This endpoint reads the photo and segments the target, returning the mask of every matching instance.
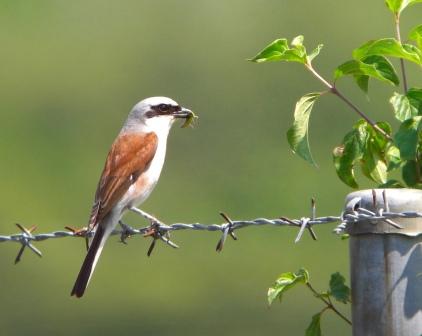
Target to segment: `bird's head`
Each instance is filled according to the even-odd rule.
[[[179,105],[178,103],[171,99],[166,97],[151,97],[143,100],[136,104],[129,115],[126,124],[127,126],[138,127],[147,131],[153,131],[157,133],[166,132],[169,130],[176,119],[185,119],[185,123],[195,117],[196,117],[192,111]]]

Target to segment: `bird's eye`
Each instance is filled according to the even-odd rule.
[[[161,112],[165,112],[168,111],[169,107],[169,105],[165,104],[161,104],[159,105],[158,106],[158,107]]]

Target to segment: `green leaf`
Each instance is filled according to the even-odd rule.
[[[302,43],[303,41],[303,36],[299,36],[294,38],[292,44],[292,49],[288,45],[287,39],[284,38],[275,40],[267,46],[254,57],[250,61],[258,63],[270,61],[292,61],[302,63],[306,63],[306,51]]]
[[[307,54],[306,49],[303,43],[304,39],[303,35],[299,35],[292,40],[289,47],[287,39],[283,38],[275,40],[258,53],[255,57],[253,57],[250,61],[258,63],[270,61],[289,61],[298,62],[303,64],[310,63],[320,52],[323,46],[324,45],[320,44],[308,55]]]
[[[333,158],[336,171],[340,179],[346,184],[353,188],[359,188],[355,178],[354,171],[355,166],[362,157],[366,142],[369,135],[367,131],[367,123],[361,119],[354,127],[352,131],[345,135],[342,145],[335,148],[333,152]]]
[[[357,60],[361,60],[369,56],[376,55],[388,56],[402,58],[416,63],[420,65],[422,64],[422,52],[416,47],[412,45],[408,44],[400,44],[396,39],[392,38],[384,38],[382,39],[369,41],[363,45],[353,51],[353,57]]]
[[[335,69],[334,75],[334,79],[336,80],[344,76],[349,75],[361,75],[363,72],[361,68],[361,66],[363,67],[368,66],[364,63],[359,61],[353,60],[344,63],[339,66]]]
[[[323,47],[323,44],[320,44],[307,56],[310,63],[316,56],[318,56],[320,52]]]
[[[385,161],[381,158],[375,147],[370,141],[365,149],[361,163],[362,171],[365,176],[379,184],[384,184],[387,180],[387,165]]]
[[[322,312],[320,312],[312,316],[312,318],[311,322],[307,328],[305,332],[305,336],[322,336],[321,327],[321,318]]]
[[[294,38],[293,39],[291,43],[292,48],[293,47],[297,47],[295,48],[300,47],[298,48],[303,47],[304,36],[303,35],[299,35]]]
[[[363,76],[374,78],[395,85],[399,85],[399,79],[393,66],[385,57],[377,55],[373,55],[365,58],[361,60],[354,60],[348,61],[342,64],[335,70],[334,77],[336,80],[344,76],[349,75],[353,75],[356,81],[361,80]],[[365,79],[366,82],[363,88],[358,84],[363,90],[363,91],[367,92],[367,79]]]
[[[294,120],[293,124],[290,128],[287,133],[287,138],[291,148],[293,151],[295,153],[304,159],[315,166],[316,165],[314,161],[310,150],[308,134],[308,130],[310,114],[312,110],[313,105],[317,98],[322,94],[317,92],[318,93],[310,93],[300,98],[296,105],[294,113]]]
[[[363,75],[357,75],[355,76],[354,77],[356,82],[359,87],[363,92],[368,93],[369,80],[369,76]]]
[[[347,154],[347,160],[345,153],[345,146],[341,145],[334,148],[333,153],[333,161],[336,172],[341,181],[353,188],[357,190],[358,186],[354,173],[354,168],[355,158]]]
[[[267,297],[269,305],[271,305],[275,299],[281,300],[284,292],[298,284],[303,283],[307,283],[309,280],[309,274],[307,270],[302,268],[295,273],[291,272],[284,273],[279,276],[276,281],[274,285],[268,289]]]
[[[422,0],[385,0],[387,7],[396,15],[401,13],[406,7],[422,2]]]
[[[411,88],[405,95],[398,93],[394,93],[389,102],[392,104],[395,114],[395,116],[399,121],[403,121],[410,118],[418,115],[422,115],[422,89],[418,88]]]
[[[385,183],[378,186],[378,188],[384,189],[385,188],[404,188],[404,186],[398,180],[392,179],[390,180],[389,180]]]
[[[412,187],[419,187],[420,189],[420,184],[421,168],[417,162],[413,160],[408,160],[404,165],[402,171],[402,177],[407,186]]]
[[[411,106],[417,110],[418,115],[422,115],[422,89],[420,88],[410,88],[407,93],[406,95],[408,98]]]
[[[400,156],[400,152],[398,148],[394,145],[390,144],[387,149],[385,153],[385,157],[388,163],[388,171],[391,171],[395,169],[400,168],[403,162]]]
[[[364,74],[377,79],[382,80],[389,82],[394,85],[398,85],[400,81],[394,68],[391,62],[386,58],[382,56],[378,55],[374,55],[363,58],[361,61],[372,69],[376,72],[371,73],[372,70],[367,71],[369,72],[364,72]]]
[[[346,285],[345,284],[345,279],[339,272],[335,272],[337,273],[332,274],[329,282],[330,293],[336,300],[345,304],[351,301],[350,294],[351,293],[350,288]]]
[[[403,160],[416,160],[417,149],[422,118],[422,116],[416,116],[402,122],[401,126],[395,136],[395,142],[400,151],[400,155]]]
[[[282,38],[284,39],[278,39],[274,41],[267,46],[261,51],[253,58],[250,60],[258,63],[261,62],[276,60],[280,60],[285,52],[285,51],[289,49],[287,39]]]
[[[411,106],[409,100],[406,95],[401,94],[396,92],[395,91],[393,95],[390,99],[390,102],[393,107],[396,119],[400,120],[398,121],[403,121],[413,117],[417,115],[417,111]]]
[[[348,185],[354,188],[358,188],[354,173],[356,167],[360,165],[365,176],[379,184],[387,182],[387,165],[388,161],[386,155],[389,143],[385,137],[380,134],[370,125],[365,120],[361,120],[356,123],[351,132],[347,133],[341,146],[335,148],[333,154],[334,164],[338,175],[341,180]],[[385,122],[380,122],[376,125],[390,135],[392,131],[391,126]]]
[[[301,61],[302,64],[302,59],[304,64],[305,62],[306,64],[306,49],[304,45],[303,46],[304,36],[302,35],[298,35],[300,36],[297,36],[292,40],[291,45],[297,52],[298,55],[300,55],[301,59],[300,63]],[[302,58],[303,56],[303,59]]]
[[[388,8],[394,13],[399,13],[401,5],[402,5],[403,0],[387,0],[385,1]]]
[[[411,30],[408,36],[409,38],[410,39],[416,41],[416,42],[420,49],[422,48],[422,25],[418,25]]]
[[[376,147],[375,149],[378,153],[382,154],[386,149],[390,142],[382,135],[378,132],[371,126],[368,123],[367,126],[368,132],[370,132],[370,136],[371,140]],[[375,124],[387,134],[390,135],[392,134],[392,128],[390,124],[386,122],[378,122]]]

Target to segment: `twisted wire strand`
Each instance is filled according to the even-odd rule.
[[[391,220],[401,218],[422,218],[422,213],[414,211],[396,212],[385,211],[382,207],[375,212],[356,206],[360,200],[355,200],[351,207],[346,211],[342,212],[340,216],[331,216],[315,217],[315,203],[313,199],[312,206],[312,216],[298,219],[290,219],[283,217],[274,219],[258,218],[251,220],[240,220],[232,221],[226,214],[220,213],[227,222],[222,224],[178,223],[167,225],[158,221],[153,221],[149,226],[138,228],[134,228],[120,221],[121,229],[114,230],[110,235],[120,235],[120,239],[124,244],[129,236],[139,235],[150,236],[153,240],[147,254],[150,255],[155,245],[156,240],[161,240],[168,245],[174,248],[179,247],[170,240],[170,233],[176,231],[185,230],[202,231],[221,232],[222,235],[217,245],[216,251],[221,251],[226,240],[229,235],[234,239],[237,239],[233,231],[252,226],[291,226],[299,228],[299,232],[296,238],[295,243],[300,240],[305,230],[308,229],[313,239],[317,239],[312,227],[314,226],[335,223],[340,223],[333,231],[337,234],[344,233],[346,226],[364,220],[368,220],[376,222],[380,221],[384,221],[397,228],[401,227]],[[93,235],[96,231],[89,231],[85,228],[81,229],[66,228],[70,231],[55,231],[48,233],[32,234],[36,227],[28,229],[19,224],[16,224],[22,232],[10,235],[0,235],[0,242],[15,242],[21,244],[21,248],[15,260],[15,264],[20,261],[23,251],[27,247],[39,256],[43,254],[31,243],[43,241],[50,239],[70,237],[83,237],[87,239]],[[386,203],[384,208],[389,209]]]

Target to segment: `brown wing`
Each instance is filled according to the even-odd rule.
[[[120,135],[113,144],[107,158],[97,189],[89,223],[89,229],[93,229],[110,211],[119,201],[129,188],[148,167],[155,154],[158,140],[156,134],[152,133],[137,134],[131,133]]]

